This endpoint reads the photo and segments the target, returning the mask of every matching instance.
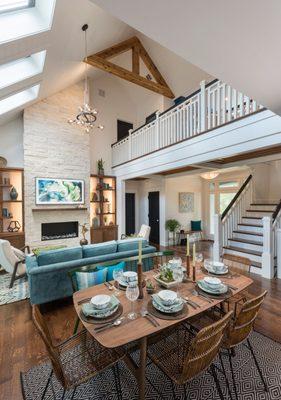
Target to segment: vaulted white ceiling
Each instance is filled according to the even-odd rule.
[[[29,104],[49,96],[83,79],[84,65],[82,61],[84,57],[84,33],[80,30],[83,24],[88,22],[88,53],[92,54],[103,49],[135,35],[139,37],[149,52],[157,66],[169,84],[176,95],[190,92],[196,89],[202,79],[211,80],[211,76],[137,31],[128,25],[88,0],[47,0],[36,0],[36,4],[40,7],[51,2],[55,5],[54,9],[50,8],[47,14],[48,18],[44,18],[44,9],[40,8],[40,17],[34,26],[18,26],[14,24],[11,33],[19,35],[15,38],[6,38],[0,45],[0,68],[9,67],[6,71],[14,68],[9,63],[46,50],[46,55],[44,68],[38,68],[43,65],[33,65],[33,74],[31,70],[21,79],[13,79],[8,86],[2,83],[0,90],[0,100],[30,87],[40,84],[37,100],[29,98]],[[8,115],[0,116],[0,124],[12,118],[26,106],[18,104],[15,110],[10,111]],[[90,67],[90,77],[98,77],[106,73]],[[35,8],[29,18],[36,18]],[[21,76],[25,72],[21,68]],[[17,14],[13,13],[8,19]]]
[[[237,0],[233,1],[217,0],[176,0],[172,2],[168,0],[144,0],[140,1],[132,0],[91,0],[125,22],[210,74],[230,84],[236,89],[241,91],[277,113],[281,114],[281,96],[280,92],[281,82],[281,59],[280,46],[281,26],[280,22],[281,8],[281,0]]]

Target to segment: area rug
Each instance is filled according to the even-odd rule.
[[[254,332],[251,336],[251,342],[253,346],[263,374],[267,382],[269,389],[268,393],[264,392],[262,383],[248,349],[243,346],[239,346],[234,359],[234,368],[237,382],[238,396],[239,400],[281,400],[281,344],[274,341],[258,333]],[[115,393],[114,378],[112,370],[108,370],[77,388],[74,400],[114,400],[118,398]],[[51,370],[50,364],[42,364],[21,374],[22,391],[24,400],[32,400],[41,399],[45,387]],[[146,376],[153,384],[155,388],[147,381],[145,398],[148,400],[173,399],[171,383],[157,367],[151,364],[146,368]],[[189,383],[188,392],[188,399],[193,400],[220,400],[213,379],[207,372]],[[123,396],[123,400],[138,400],[138,395],[137,385],[134,377],[124,363],[120,362],[119,367]],[[63,388],[53,376],[53,385],[57,400],[62,398]],[[223,375],[219,375],[221,385],[225,400],[229,399]],[[184,399],[183,388],[175,387],[177,400]],[[54,399],[50,386],[44,399]],[[65,393],[65,400],[71,399],[72,391]],[[229,373],[227,361],[224,356],[225,365]],[[139,354],[135,354],[136,361]]]
[[[11,274],[9,273],[1,272],[0,275],[0,305],[2,305],[19,301],[24,299],[29,298],[29,289],[28,285],[27,278],[21,278],[15,281],[13,287],[10,289],[9,287],[11,279]]]

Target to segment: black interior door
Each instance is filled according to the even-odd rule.
[[[133,193],[126,193],[126,235],[130,235],[135,233],[135,194]]]
[[[158,191],[156,192],[149,192],[148,200],[149,202],[149,216],[148,214],[149,220],[149,225],[151,228],[150,238],[150,242],[154,243],[155,244],[159,244],[159,193]]]

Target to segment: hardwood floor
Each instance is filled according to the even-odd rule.
[[[44,360],[46,356],[44,346],[33,325],[31,317],[31,308],[28,299],[23,301],[6,305],[0,307],[0,400],[18,400],[22,399],[19,375],[20,371],[25,371]],[[266,298],[256,324],[256,330],[265,335],[281,343],[281,281],[277,279],[270,281],[253,274],[254,283],[250,289],[251,294],[258,294],[264,289],[268,290],[268,294]],[[74,327],[75,315],[71,299],[46,305],[43,310],[55,342],[58,342],[70,336]],[[210,257],[212,250],[212,244],[209,242],[202,242],[198,243],[197,250],[202,251],[205,257]],[[185,252],[185,248],[180,246],[170,246],[179,256],[184,256]]]

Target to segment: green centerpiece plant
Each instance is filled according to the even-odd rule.
[[[175,245],[175,234],[176,230],[180,227],[180,223],[175,219],[168,219],[165,224],[166,230],[167,230],[173,234],[173,242]]]

